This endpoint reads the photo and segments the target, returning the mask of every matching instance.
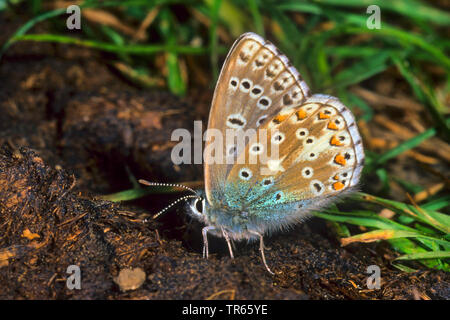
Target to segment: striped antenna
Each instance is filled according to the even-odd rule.
[[[154,215],[153,214],[153,219],[155,219],[161,215],[161,214],[165,212],[176,204],[182,201],[185,201],[191,198],[196,198],[201,199],[201,197],[197,195],[188,195],[183,197],[182,197],[178,199],[160,211]]]
[[[176,187],[184,189],[189,191],[195,194],[197,194],[197,192],[191,188],[180,184],[164,183],[150,182],[143,179],[140,179],[139,182],[140,183],[144,185],[150,186],[154,186],[171,187]]]
[[[147,186],[155,186],[172,187],[176,187],[184,189],[194,193],[194,195],[190,195],[184,196],[178,199],[157,213],[153,215],[153,219],[155,219],[172,207],[176,204],[182,201],[185,201],[191,198],[196,198],[200,199],[202,198],[198,195],[197,195],[196,191],[189,187],[182,185],[178,184],[166,183],[161,183],[151,182],[141,179],[140,178],[139,183],[140,183]],[[145,223],[148,220],[144,220]]]

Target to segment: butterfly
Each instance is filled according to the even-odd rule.
[[[228,160],[230,154],[233,161],[211,161],[212,154],[204,153],[204,169],[205,189],[203,194],[190,190],[196,194],[183,197],[177,201],[193,198],[189,205],[189,213],[206,225],[202,230],[204,246],[203,257],[208,258],[208,233],[226,239],[231,258],[233,258],[231,240],[259,240],[259,248],[264,266],[273,275],[265,260],[263,236],[302,221],[314,210],[320,209],[355,189],[359,181],[364,162],[364,152],[361,138],[352,112],[335,97],[318,94],[312,95],[306,83],[289,61],[272,43],[253,33],[245,33],[236,40],[226,58],[215,88],[208,123],[208,131],[214,130],[225,135],[229,132],[254,132],[239,149],[235,139],[218,145],[212,139],[206,140],[204,152],[214,146],[215,153],[223,153]],[[274,147],[278,149],[277,158],[258,162],[258,156]],[[264,132],[269,143],[263,143],[258,134]],[[256,157],[257,161],[248,161]]]

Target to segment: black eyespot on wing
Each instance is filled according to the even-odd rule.
[[[261,67],[264,63],[258,60],[255,60],[255,64],[257,67]]]
[[[285,94],[283,97],[283,104],[285,105],[289,105],[293,103],[293,100],[290,98],[289,94]]]
[[[250,58],[249,56],[245,55],[244,51],[243,53],[242,51],[239,55],[240,59],[244,62],[247,62]]]
[[[320,184],[318,183],[314,183],[313,185],[317,192],[320,192],[322,188]]]
[[[269,105],[269,101],[265,98],[261,98],[260,103],[262,104],[260,105],[267,106]]]
[[[253,88],[252,91],[253,94],[256,95],[260,94],[261,93],[261,89],[257,88]]]
[[[266,69],[266,76],[270,78],[273,78],[275,75],[276,74],[268,69]]]
[[[257,124],[258,126],[262,124],[266,119],[266,117],[261,117],[261,118],[257,120]]]
[[[245,123],[241,120],[240,119],[231,117],[231,118],[228,119],[228,120],[231,124],[235,124],[241,126],[245,125],[243,124]]]
[[[284,89],[284,87],[277,81],[273,84],[273,89],[274,87],[275,91],[279,91]]]
[[[281,120],[276,117],[277,118],[275,118],[271,121],[276,124],[280,124],[281,122]]]
[[[250,87],[250,83],[247,81],[243,81],[242,84],[245,89],[249,89]]]

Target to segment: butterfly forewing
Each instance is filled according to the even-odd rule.
[[[215,89],[208,125],[208,133],[216,130],[222,133],[223,145],[217,145],[217,140],[208,136],[205,147],[205,189],[208,200],[212,205],[217,204],[224,198],[225,188],[225,181],[233,166],[234,161],[225,164],[227,156],[238,157],[240,148],[232,141],[226,141],[226,130],[241,131],[260,128],[283,109],[289,109],[299,105],[310,95],[308,87],[294,67],[292,67],[287,58],[271,43],[252,33],[246,33],[235,42],[226,59]],[[217,152],[221,152],[224,157],[217,157]],[[209,155],[214,154],[215,158]]]

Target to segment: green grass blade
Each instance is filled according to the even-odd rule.
[[[54,17],[58,16],[66,12],[66,8],[62,8],[60,9],[56,9],[35,17],[31,19],[16,31],[10,39],[5,43],[0,51],[0,58],[2,57],[4,53],[14,42],[19,41],[20,38],[35,25],[40,22],[48,19]]]
[[[217,29],[219,14],[222,0],[214,0],[212,5],[210,15],[211,15],[211,19],[210,36],[209,34],[210,42],[210,48],[211,52],[210,56],[211,60],[211,67],[213,71],[213,83],[215,83],[218,77],[219,72],[218,69],[219,68],[218,63],[218,38]]]
[[[450,25],[450,14],[444,11],[433,7],[420,1],[412,0],[398,0],[394,1],[378,0],[320,0],[320,5],[330,5],[338,7],[363,8],[364,9],[371,5],[376,5],[380,7],[381,14],[386,11],[388,11],[396,13],[412,19],[418,19],[434,23],[439,25],[448,26]]]
[[[407,254],[396,258],[396,260],[408,260],[429,259],[446,259],[450,258],[450,251],[435,251],[431,252],[423,252]]]
[[[379,158],[374,161],[373,166],[378,166],[383,164],[389,160],[396,157],[406,151],[416,147],[426,140],[432,137],[436,134],[436,129],[432,128],[402,143],[396,147],[382,154]]]
[[[387,69],[391,62],[390,59],[390,52],[382,52],[372,56],[363,59],[342,71],[335,76],[333,88],[346,87],[361,82],[374,76],[375,75],[380,73]]]
[[[415,208],[414,206],[399,202],[378,197],[358,192],[352,196],[357,200],[365,202],[370,202],[378,204],[393,209],[397,212],[404,214],[413,218],[420,222],[427,224],[445,233],[446,234],[450,233],[450,216],[437,212]]]
[[[444,117],[439,110],[444,110],[446,107],[440,106],[435,96],[431,93],[429,89],[424,87],[421,82],[414,74],[411,70],[406,62],[402,60],[398,57],[394,56],[393,60],[399,71],[402,75],[407,81],[410,85],[415,95],[427,108],[439,128],[439,129],[443,131],[444,135],[447,140],[450,140],[450,128],[446,121]]]
[[[72,37],[50,34],[34,34],[32,35],[23,35],[14,38],[14,42],[21,41],[52,42],[57,43],[70,44],[92,48],[114,53],[127,53],[137,55],[150,55],[158,53],[168,52],[178,54],[202,55],[208,53],[209,49],[200,47],[186,46],[171,44],[138,45],[129,44],[124,46],[92,40],[84,40]]]
[[[256,0],[250,0],[248,1],[249,5],[249,8],[253,18],[253,20],[255,27],[257,33],[264,38],[265,38],[265,32],[263,23],[263,19],[258,6],[258,1]]]

